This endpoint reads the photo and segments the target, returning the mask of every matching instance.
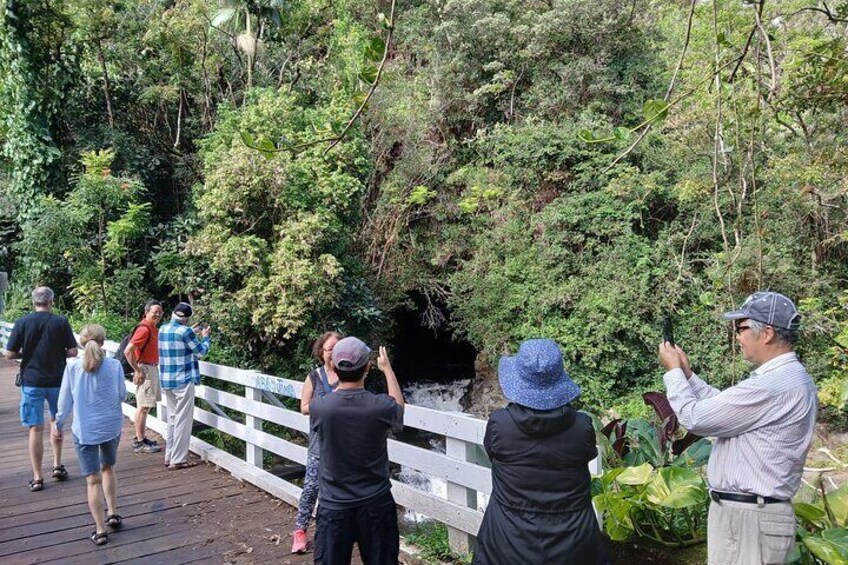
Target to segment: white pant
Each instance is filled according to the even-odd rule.
[[[165,437],[166,442],[165,461],[175,464],[187,461],[190,440],[192,428],[195,391],[194,383],[190,383],[179,389],[163,389],[167,410],[167,425]]]
[[[763,505],[722,500],[720,504],[714,501],[710,504],[708,520],[708,565],[769,565],[784,564],[794,545],[796,528],[795,514],[792,505],[788,502]]]

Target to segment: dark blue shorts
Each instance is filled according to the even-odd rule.
[[[78,439],[74,434],[73,441],[79,461],[81,474],[85,476],[91,475],[100,472],[102,468],[115,466],[116,461],[120,435],[112,440],[96,445],[83,445],[79,443]]]
[[[47,402],[49,412],[51,419],[54,419],[58,409],[59,387],[40,387],[22,386],[21,391],[20,416],[22,425],[30,427],[43,425],[44,421],[44,403]]]

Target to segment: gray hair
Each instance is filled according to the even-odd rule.
[[[44,307],[48,306],[54,301],[54,292],[48,287],[42,286],[36,288],[32,293],[32,300],[34,305]]]
[[[752,319],[748,319],[748,323],[751,330],[756,337],[760,336],[767,326],[772,328],[778,341],[783,344],[794,348],[798,341],[800,332],[772,326]]]

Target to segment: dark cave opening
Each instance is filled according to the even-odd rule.
[[[450,327],[450,313],[444,301],[428,300],[422,293],[414,292],[408,295],[413,307],[398,311],[395,316],[395,333],[390,350],[393,365],[401,386],[419,382],[449,383],[464,379],[472,379],[475,373],[474,365],[477,352],[469,342],[463,339],[457,339]],[[439,320],[439,324],[435,329],[427,326],[427,320]]]

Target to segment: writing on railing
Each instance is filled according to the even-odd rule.
[[[253,378],[253,382],[249,386],[284,396],[295,398],[296,394],[293,386],[280,379],[264,375],[255,375]]]

